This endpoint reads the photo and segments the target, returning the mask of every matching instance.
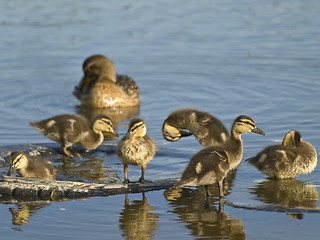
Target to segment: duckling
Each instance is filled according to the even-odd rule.
[[[139,88],[133,79],[125,75],[116,75],[116,72],[114,64],[111,60],[104,56],[100,55],[94,55],[89,57],[84,61],[83,66],[84,77],[83,77],[78,86],[76,86],[73,93],[81,102],[83,106],[91,108],[123,107],[132,106],[136,106],[140,104]]]
[[[51,162],[48,161],[43,159],[33,158],[27,158],[27,157],[23,152],[19,151],[15,151],[10,154],[10,167],[7,175],[10,176],[15,173],[16,170],[18,174],[21,177],[34,178],[50,180],[55,180],[56,178],[56,171],[54,167]]]
[[[214,146],[214,145],[206,147],[201,150],[192,157],[188,165],[183,173],[180,181],[174,185],[174,188],[178,188],[188,186],[204,185],[206,193],[206,196],[209,196],[208,185],[217,182],[219,189],[219,194],[220,198],[224,198],[223,187],[223,181],[229,171],[238,166],[242,160],[243,150],[243,145],[240,134],[250,132],[265,135],[263,131],[257,127],[253,119],[244,115],[242,115],[235,119],[231,129],[231,134],[223,144]]]
[[[40,133],[54,141],[60,143],[62,146],[62,151],[66,156],[73,157],[80,157],[80,154],[71,148],[73,144],[78,144],[88,150],[95,149],[103,142],[104,138],[102,132],[108,132],[118,136],[109,117],[105,115],[99,115],[93,119],[91,124],[83,117],[78,115],[68,114],[62,114],[64,115],[59,115],[37,122],[30,122],[29,124],[37,129]]]
[[[210,114],[206,112],[199,111],[194,109],[180,109],[171,113],[168,117],[163,124],[162,130],[164,138],[169,141],[178,141],[180,138],[189,136],[193,134],[200,144],[206,147],[211,145],[223,143],[229,137],[229,132],[220,120]],[[189,132],[184,131],[180,129],[188,129]]]
[[[147,164],[153,159],[156,153],[157,149],[156,143],[154,141],[150,136],[146,135],[147,130],[145,122],[141,119],[132,119],[129,124],[127,134],[123,138],[117,145],[116,152],[119,158],[123,163],[125,179],[124,178],[124,183],[130,183],[127,175],[128,171],[128,164],[134,165],[141,166],[141,171],[142,173],[139,179],[140,184],[141,183],[145,182],[144,175],[146,168]]]
[[[290,130],[285,136],[282,141],[282,145],[272,145],[267,147],[255,156],[246,160],[247,161],[254,166],[263,173],[267,175],[271,178],[280,179],[293,178],[298,175],[302,174],[306,174],[312,172],[315,168],[317,164],[317,153],[314,147],[308,142],[303,141],[299,132],[294,130]]]

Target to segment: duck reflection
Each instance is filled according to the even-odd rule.
[[[165,192],[166,199],[168,200],[173,207],[172,212],[178,215],[179,219],[187,223],[186,227],[191,230],[191,235],[196,236],[207,237],[211,239],[246,239],[245,228],[241,220],[229,216],[228,213],[219,211],[213,204],[220,200],[216,199],[210,198],[208,200],[211,205],[203,204],[206,200],[206,196],[198,191],[204,191],[198,188],[196,190],[185,188],[181,189],[174,189]]]
[[[100,109],[98,108],[91,108],[77,107],[76,112],[77,110],[77,113],[83,116],[90,121],[100,114],[104,114],[108,116],[111,119],[115,129],[117,130],[118,128],[118,122],[128,120],[133,118],[140,114],[140,106],[138,105],[139,106],[125,107],[117,107]],[[116,137],[111,134],[104,134],[105,138],[105,140],[112,140],[117,139]]]
[[[58,180],[79,181],[101,183],[105,184],[110,183],[120,183],[121,179],[119,175],[120,172],[113,168],[111,163],[110,166],[105,166],[105,160],[106,154],[101,155],[97,152],[93,153],[82,154],[83,158],[76,158],[72,159],[64,157],[59,158],[54,160],[56,167],[58,170]]]
[[[20,226],[28,224],[29,220],[29,218],[37,212],[37,211],[46,206],[49,206],[50,204],[46,202],[45,203],[29,202],[30,203],[25,202],[21,202],[16,204],[17,207],[10,207],[9,210],[11,212],[12,216],[12,224],[14,225],[18,225]]]
[[[159,214],[151,211],[157,209],[154,207],[149,205],[146,198],[145,193],[142,193],[142,200],[135,200],[130,203],[127,193],[125,196],[125,203],[124,208],[120,214],[120,218],[119,220],[120,224],[120,228],[123,232],[122,236],[126,236],[128,240],[129,239],[149,239],[155,235],[152,233],[158,229],[158,222]]]
[[[279,180],[272,179],[268,179],[258,183],[255,187],[250,189],[252,194],[255,194],[257,199],[265,203],[286,209],[291,208],[317,209],[318,193],[314,185],[309,184],[302,181],[293,179]]]

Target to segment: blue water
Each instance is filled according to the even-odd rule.
[[[6,149],[27,148],[32,144],[53,143],[27,124],[29,122],[64,113],[76,113],[78,101],[71,93],[82,76],[82,62],[88,56],[99,53],[107,56],[114,61],[118,73],[130,75],[140,86],[142,103],[139,110],[133,114],[144,119],[147,123],[148,133],[158,143],[159,151],[155,159],[149,163],[145,178],[152,180],[179,177],[191,156],[203,147],[192,137],[173,143],[166,142],[162,136],[161,127],[165,118],[175,109],[190,107],[209,112],[215,115],[229,128],[237,115],[246,114],[252,117],[260,128],[267,132],[265,137],[253,134],[244,134],[244,159],[252,156],[268,145],[280,142],[285,134],[292,129],[300,131],[303,139],[313,144],[318,152],[320,144],[320,103],[319,99],[320,83],[320,50],[319,17],[320,3],[316,1],[276,1],[272,2],[250,1],[145,1],[51,1],[1,1],[0,18],[0,70],[1,74],[0,107],[0,143],[1,155],[8,153]],[[142,194],[128,194],[129,204],[125,204],[125,195],[111,196],[64,202],[0,204],[1,219],[0,224],[1,239],[11,239],[16,236],[25,239],[45,238],[50,239],[70,238],[75,239],[128,239],[132,237],[143,239],[193,239],[197,238],[236,239],[319,239],[320,234],[318,230],[319,213],[301,213],[301,209],[317,211],[319,207],[318,195],[320,182],[319,166],[311,174],[299,176],[292,182],[274,183],[243,161],[235,173],[230,176],[226,200],[240,206],[251,206],[252,210],[225,205],[225,213],[217,213],[217,198],[211,197],[209,206],[204,206],[203,188],[183,189],[168,197],[163,191],[147,192],[143,201]],[[122,166],[114,152],[115,139],[104,143],[102,148],[84,155],[83,159],[63,161],[60,154],[53,154],[50,158],[58,169],[60,179],[82,179],[99,183],[119,182],[123,179]],[[120,135],[125,134],[130,116],[121,118],[117,124]],[[129,178],[139,178],[140,168],[129,167]],[[257,211],[266,208],[288,209],[289,213],[281,212]],[[0,161],[0,174],[7,174],[8,163]]]

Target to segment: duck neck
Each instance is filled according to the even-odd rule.
[[[233,159],[232,163],[233,162],[234,162],[236,167],[239,164],[242,159],[243,153],[243,145],[241,137],[241,134],[240,134],[233,131],[232,132],[228,139],[225,143],[225,148],[229,150],[228,151],[230,154],[230,159]]]
[[[95,149],[97,147],[103,142],[104,138],[102,131],[96,130],[92,130],[91,134],[88,134],[87,138],[86,140],[89,147],[89,149]]]

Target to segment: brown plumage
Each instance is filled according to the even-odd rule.
[[[50,180],[55,180],[56,178],[56,171],[54,167],[51,162],[48,161],[43,159],[27,157],[24,153],[20,151],[15,151],[17,152],[12,152],[10,156],[10,167],[8,172],[8,176],[10,176],[15,173],[16,170],[18,174],[21,177],[34,178]]]
[[[113,127],[112,121],[107,116],[103,115],[99,115],[90,123],[84,118],[82,116],[70,114],[65,114],[63,115],[59,115],[37,122],[30,122],[30,125],[34,127],[41,133],[52,140],[61,144],[63,154],[72,157],[76,156],[80,156],[75,150],[71,149],[72,145],[78,144],[88,150],[95,149],[103,142],[104,138],[102,132],[109,132],[117,136],[119,135],[116,132]]]
[[[265,135],[263,131],[258,128],[255,123],[250,117],[242,115],[235,119],[231,129],[231,134],[226,141],[218,146],[212,146],[206,147],[201,150],[192,157],[187,167],[183,173],[181,179],[174,187],[175,188],[186,186],[205,185],[206,195],[209,196],[208,185],[218,181],[219,193],[220,198],[224,196],[223,189],[223,181],[229,171],[238,166],[242,160],[243,148],[241,137],[242,133],[252,132]]]
[[[169,141],[178,141],[180,138],[192,135],[197,139],[199,143],[206,147],[211,145],[220,144],[224,142],[229,136],[229,132],[220,120],[210,114],[206,112],[199,111],[194,109],[180,109],[171,113],[168,117],[163,124],[162,130],[164,138]],[[189,132],[184,131],[180,129],[187,129]]]
[[[124,172],[125,176],[124,183],[128,183],[130,182],[127,175],[128,169],[128,164],[133,165],[141,166],[142,173],[139,182],[145,182],[144,175],[147,164],[153,159],[156,153],[157,149],[156,143],[154,141],[150,136],[146,135],[147,130],[145,122],[141,119],[133,119],[129,124],[128,131],[126,135],[119,142],[116,149],[116,152],[119,158],[122,162],[124,167]]]
[[[83,77],[78,86],[76,86],[73,93],[81,102],[83,107],[96,108],[120,107],[131,106],[136,106],[140,104],[139,88],[133,79],[125,75],[116,75],[116,71],[113,62],[105,56],[99,55],[94,55],[89,57],[84,61],[83,66],[84,77]]]
[[[255,156],[246,160],[247,161],[254,166],[263,173],[267,175],[271,178],[281,179],[288,178],[293,178],[298,175],[303,174],[309,173],[313,171],[317,164],[317,154],[315,148],[308,142],[302,141],[300,133],[296,131],[292,130],[287,133],[283,139],[282,145],[272,145],[267,147]]]

